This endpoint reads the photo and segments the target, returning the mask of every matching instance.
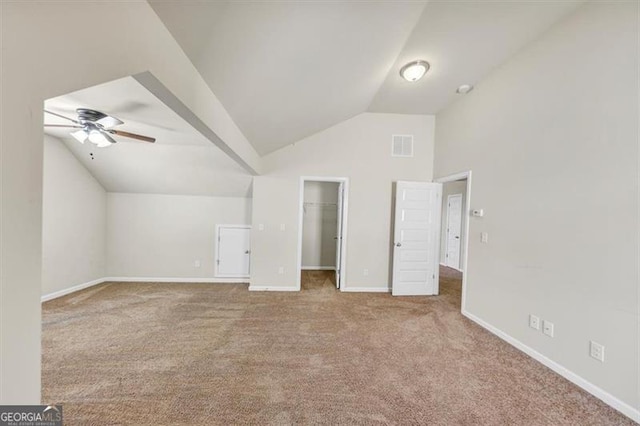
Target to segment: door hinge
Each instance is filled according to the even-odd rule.
[[[216,262],[218,266],[220,264],[220,260],[218,258]]]

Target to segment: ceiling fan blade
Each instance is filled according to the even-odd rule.
[[[79,124],[79,122],[78,121],[64,116],[53,112],[52,111],[44,110],[44,112],[70,121],[74,123]]]
[[[101,132],[102,134],[109,143],[112,144],[113,144],[118,142],[112,138],[108,133],[109,132]]]
[[[153,143],[157,140],[156,139],[151,137],[136,134],[119,130],[109,130],[110,133],[120,136],[126,137],[143,141]]]
[[[44,124],[44,127],[49,127],[68,128],[82,128],[82,126],[78,125],[72,125],[54,124]]]
[[[116,126],[123,124],[124,122],[114,117],[108,115],[96,121],[96,123],[106,129],[109,129]]]

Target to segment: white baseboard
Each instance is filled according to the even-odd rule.
[[[304,270],[328,270],[335,271],[336,268],[332,266],[302,266],[301,269]]]
[[[292,292],[301,290],[298,287],[294,286],[260,286],[250,285],[248,289],[250,291],[261,291]]]
[[[346,287],[341,290],[344,292],[361,292],[382,293],[387,293],[391,292],[391,288],[383,287]]]
[[[61,290],[41,296],[41,302],[44,302],[61,297],[74,292],[94,286],[102,283],[107,280],[104,278],[101,278],[94,280],[81,284],[65,289]]]
[[[154,277],[104,277],[68,288],[41,296],[41,302],[45,302],[54,299],[94,286],[106,282],[141,282],[164,283],[235,283],[248,284],[248,278],[176,278]]]
[[[590,382],[563,366],[550,359],[523,343],[467,311],[463,311],[462,314],[479,325],[518,349],[578,386],[633,420],[640,423],[640,411],[615,397],[606,391]]]
[[[106,282],[140,282],[163,283],[238,283],[249,284],[249,278],[211,278],[207,277],[195,278],[165,277],[107,277],[102,280]]]

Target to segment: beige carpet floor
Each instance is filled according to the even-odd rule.
[[[327,272],[305,272],[303,291],[298,293],[248,292],[246,285],[122,283],[107,283],[43,304],[43,402],[63,404],[67,425],[112,425],[310,424],[507,425],[625,425],[633,422],[460,315],[460,275],[444,268],[441,296],[396,298],[386,294],[339,293]]]

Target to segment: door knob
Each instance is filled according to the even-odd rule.
[[[402,244],[399,242],[397,244],[396,242],[396,247],[401,247]]]
[[[457,239],[461,238],[459,236],[455,236],[456,240]]]
[[[245,253],[246,254],[250,254],[250,250],[246,250]]]

